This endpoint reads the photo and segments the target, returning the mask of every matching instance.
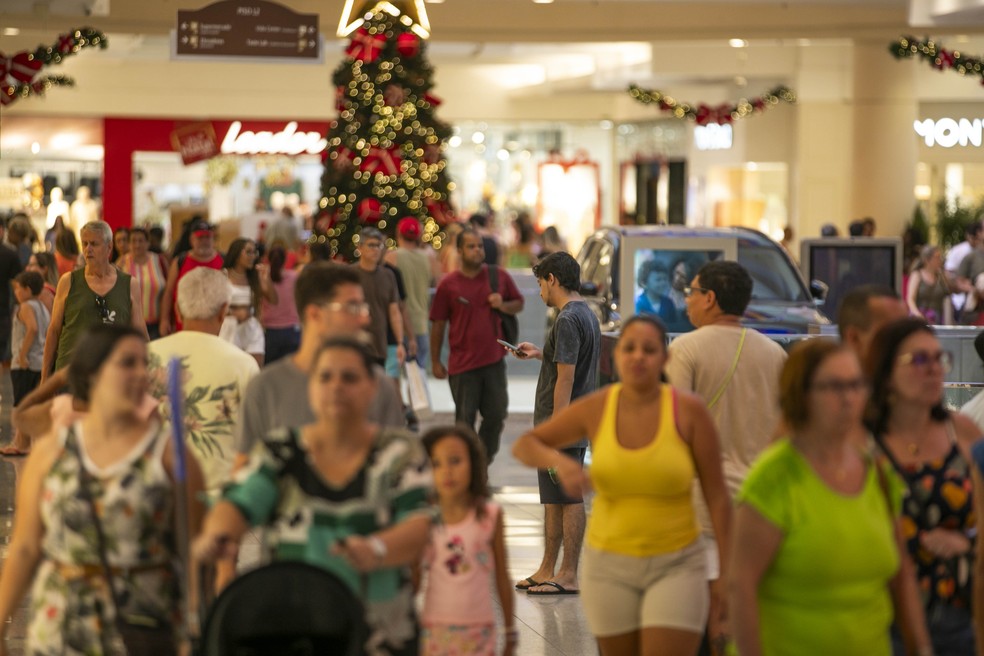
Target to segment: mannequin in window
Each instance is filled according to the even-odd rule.
[[[53,227],[58,216],[67,217],[70,211],[69,204],[64,199],[64,195],[63,190],[59,187],[53,187],[50,192],[50,200],[47,207],[46,224],[46,228],[49,229]]]
[[[89,187],[83,185],[78,188],[75,199],[71,205],[71,215],[70,228],[78,235],[82,226],[91,221],[99,220],[97,203],[91,197],[91,192]]]

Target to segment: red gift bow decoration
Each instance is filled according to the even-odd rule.
[[[403,33],[398,36],[396,42],[396,47],[397,51],[401,56],[408,57],[414,57],[418,55],[420,50],[420,39],[416,35],[409,33]]]
[[[402,160],[397,149],[388,150],[378,147],[374,147],[370,149],[368,156],[363,159],[360,169],[364,172],[373,173],[377,173],[381,172],[387,175],[399,175],[401,168]]]
[[[382,49],[385,44],[386,40],[384,36],[380,34],[370,34],[366,28],[360,28],[354,35],[351,42],[346,50],[346,54],[351,57],[366,62],[372,62],[379,58]]]
[[[429,214],[439,226],[445,226],[455,220],[453,212],[447,203],[432,200],[428,200],[425,204]]]
[[[8,59],[0,52],[0,83],[7,84],[13,84],[20,83],[29,84],[43,67],[43,62],[34,57],[33,53],[26,51],[21,51]]]
[[[431,107],[435,108],[441,105],[443,101],[436,96],[428,92],[424,94],[423,98],[425,102],[430,103]]]
[[[377,223],[382,217],[382,204],[377,198],[367,198],[360,202],[359,207],[359,214],[360,218],[367,222]]]

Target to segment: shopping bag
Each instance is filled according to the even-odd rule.
[[[429,419],[433,417],[433,412],[430,399],[426,375],[417,362],[410,360],[405,363],[405,370],[411,406],[418,419],[423,420]]]

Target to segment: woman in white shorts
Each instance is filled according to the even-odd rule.
[[[721,561],[726,564],[731,507],[722,472],[720,451],[714,424],[702,401],[693,395],[675,390],[663,382],[663,367],[667,359],[665,330],[658,318],[639,314],[626,321],[614,357],[622,381],[581,399],[518,439],[512,452],[522,463],[552,472],[568,495],[575,496],[593,487],[596,493],[587,533],[581,588],[586,618],[604,656],[658,653],[667,656],[693,656],[697,651],[707,619],[709,602],[705,557],[692,502],[692,482],[695,475],[699,478],[722,554]],[[590,473],[557,449],[578,440],[588,434],[593,455]],[[724,571],[709,591],[723,601],[726,576]]]

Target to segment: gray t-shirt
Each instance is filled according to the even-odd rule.
[[[533,422],[538,424],[552,417],[554,402],[553,397],[558,375],[558,364],[574,365],[574,379],[571,396],[573,400],[597,390],[601,339],[598,319],[584,301],[569,301],[560,311],[547,337],[543,350],[543,361],[537,383]],[[583,439],[572,446],[585,447],[588,440]]]
[[[984,251],[978,248],[973,250],[967,255],[963,259],[957,269],[957,275],[961,277],[969,280],[972,285],[976,283],[977,276],[984,272]]]
[[[283,427],[298,427],[315,422],[315,416],[308,403],[308,374],[296,366],[292,357],[286,357],[264,368],[259,375],[252,379],[246,390],[241,413],[242,426],[237,447],[239,453],[248,454],[256,443],[273,429]],[[387,380],[384,370],[377,366],[375,372],[378,383],[377,393],[369,409],[369,420],[383,427],[405,428],[405,421],[401,400],[397,398],[395,389]]]

